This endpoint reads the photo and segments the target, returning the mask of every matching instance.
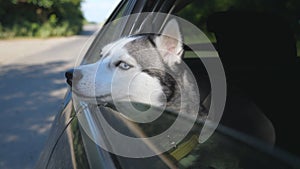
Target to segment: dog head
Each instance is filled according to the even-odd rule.
[[[80,97],[87,102],[93,102],[96,100],[101,102],[122,101],[130,101],[137,102],[159,106],[171,99],[174,95],[174,91],[176,87],[176,83],[170,72],[176,70],[176,66],[181,63],[181,59],[183,51],[182,39],[178,24],[176,20],[172,20],[168,22],[163,30],[161,35],[137,35],[123,38],[107,45],[101,50],[101,59],[95,63],[77,67],[72,71],[66,73],[67,81],[70,86],[72,86],[73,93]]]

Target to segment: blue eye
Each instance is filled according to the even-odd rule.
[[[123,61],[119,61],[116,65],[116,67],[118,67],[124,70],[130,70],[128,69],[132,68],[132,66]]]

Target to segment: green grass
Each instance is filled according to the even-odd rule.
[[[58,23],[57,19],[56,19],[55,15],[51,15],[49,21],[45,22],[46,23],[41,24],[34,22],[24,21],[20,23],[16,23],[12,25],[5,25],[5,26],[0,23],[0,39],[8,39],[18,37],[35,37],[44,38],[62,36],[69,36],[77,34],[81,31],[82,23],[75,23],[66,21]]]

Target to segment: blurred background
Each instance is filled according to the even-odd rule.
[[[66,36],[79,34],[83,27],[82,26],[89,23],[102,24],[120,0],[105,1],[103,0],[0,0],[0,38],[27,37],[37,37]]]
[[[64,72],[74,66],[77,58],[93,33],[99,29],[116,5],[118,4],[119,0],[113,0],[109,1],[105,0],[0,0],[0,169],[28,169],[33,168],[43,148],[53,121],[62,104],[64,95],[67,89],[64,77]]]
[[[62,103],[64,95],[67,89],[64,76],[64,72],[73,67],[84,46],[92,36],[101,26],[120,0],[0,0],[0,169],[28,169],[33,168],[43,148],[53,121]],[[195,5],[189,5],[180,15],[196,23],[206,33],[206,29],[205,22],[208,16],[216,11],[224,11],[234,8],[249,9],[253,8],[259,11],[279,12],[289,15],[291,26],[295,32],[295,38],[297,39],[298,57],[300,53],[300,31],[299,27],[300,23],[300,0],[268,0],[264,1],[250,0],[239,1],[235,0],[207,0],[205,1],[195,1]],[[207,34],[210,39],[214,42],[214,37]],[[194,15],[195,12],[200,15]]]

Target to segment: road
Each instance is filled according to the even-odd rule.
[[[86,49],[84,45],[91,42],[90,35],[98,29],[98,26],[89,25],[84,28],[82,35],[60,38],[38,39],[33,39],[1,40],[0,43],[0,169],[28,169],[33,168],[45,143],[54,118],[60,107],[67,88],[64,77],[64,72],[68,69],[74,67],[77,57],[82,56],[81,52],[84,53]]]

